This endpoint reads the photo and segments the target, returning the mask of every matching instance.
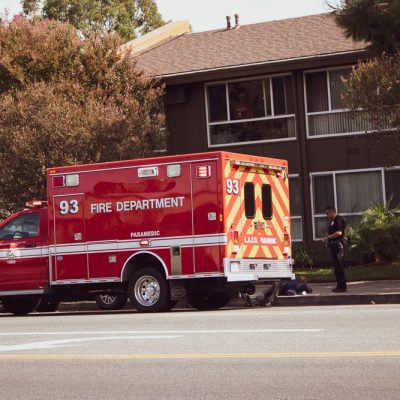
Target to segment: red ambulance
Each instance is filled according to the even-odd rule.
[[[60,301],[73,301],[101,296],[129,297],[135,308],[143,313],[169,310],[184,295],[195,308],[220,308],[228,302],[231,296],[259,281],[273,282],[292,278],[292,264],[290,242],[290,223],[287,161],[225,152],[204,153],[53,168],[48,170],[48,200],[27,202],[27,208],[14,214],[0,224],[0,299],[6,311],[16,314],[55,310]]]

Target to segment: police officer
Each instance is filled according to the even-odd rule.
[[[338,215],[334,206],[329,205],[325,207],[325,213],[330,221],[327,236],[323,238],[324,243],[330,248],[331,252],[335,276],[336,276],[337,284],[336,288],[332,290],[332,292],[339,293],[347,291],[346,278],[344,268],[344,241],[345,227],[346,225],[344,219]]]

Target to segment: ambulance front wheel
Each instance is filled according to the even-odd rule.
[[[167,283],[164,277],[160,272],[153,268],[143,268],[134,273],[130,280],[128,290],[129,297],[134,307],[141,312],[157,312],[166,311],[170,304],[170,296]]]
[[[25,315],[33,312],[36,308],[39,302],[40,298],[37,296],[32,296],[26,295],[28,296],[18,296],[6,297],[2,299],[2,302],[5,312],[14,314],[15,315]]]

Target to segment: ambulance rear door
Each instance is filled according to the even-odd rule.
[[[225,189],[226,193],[227,227],[230,231],[230,238],[227,257],[250,259],[269,259],[273,260],[284,259],[286,250],[284,241],[289,229],[289,211],[287,179],[285,173],[278,169],[270,169],[256,165],[236,165],[231,161],[231,170],[229,176],[226,180]]]
[[[191,175],[192,189],[191,198],[193,213],[193,232],[194,250],[195,274],[222,272],[221,257],[221,245],[224,241],[222,223],[219,218],[222,212],[222,207],[218,185],[217,164],[217,160],[208,160],[191,163]]]
[[[282,254],[279,244],[279,239],[282,235],[281,227],[281,223],[275,202],[277,201],[276,194],[274,190],[274,171],[256,167],[246,168],[242,176],[241,182],[242,188],[241,195],[242,217],[243,221],[241,234],[242,254],[242,258],[278,259]]]

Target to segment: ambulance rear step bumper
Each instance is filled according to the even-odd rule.
[[[274,259],[242,259],[224,258],[224,274],[228,282],[255,281],[262,279],[294,279],[293,268],[292,270],[293,260],[291,259],[286,259],[282,260]]]

